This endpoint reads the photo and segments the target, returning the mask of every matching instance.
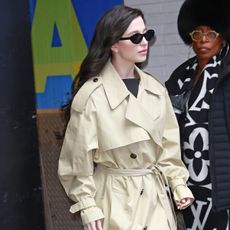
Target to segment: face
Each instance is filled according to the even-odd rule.
[[[119,60],[120,62],[125,63],[136,63],[143,62],[146,60],[148,51],[148,41],[143,37],[140,43],[136,44],[135,44],[130,40],[120,40],[111,47],[112,53],[112,59],[114,58]],[[144,22],[142,18],[143,17],[136,17],[131,23],[127,29],[122,36],[122,38],[126,38],[131,36],[137,33],[144,34],[147,30]]]
[[[200,40],[194,41],[192,41],[192,45],[193,49],[197,56],[199,60],[201,60],[207,62],[214,56],[219,52],[223,45],[223,41],[224,41],[221,35],[219,34],[216,38],[215,40],[210,40],[206,37],[208,36],[203,35]],[[195,28],[195,30],[201,31],[203,33],[207,33],[207,32],[212,30],[213,32],[213,29],[207,26],[200,26]]]

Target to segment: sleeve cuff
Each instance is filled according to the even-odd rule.
[[[85,199],[81,199],[79,202],[75,204],[70,207],[70,211],[71,213],[75,213],[81,210],[86,209],[91,207],[96,206],[95,200],[92,198],[83,198]]]
[[[102,219],[104,218],[104,214],[103,214],[101,209],[97,207],[90,207],[92,208],[85,209],[81,211],[81,217],[83,225],[85,225],[93,221],[97,220]]]
[[[179,201],[185,198],[190,198],[194,199],[194,197],[192,193],[189,188],[185,185],[179,185],[174,189],[173,193],[174,199],[175,201]]]
[[[179,178],[181,179],[174,179],[170,181],[169,182],[171,188],[173,193],[174,193],[174,191],[176,188],[177,187],[180,185],[187,187],[187,186],[183,179]]]

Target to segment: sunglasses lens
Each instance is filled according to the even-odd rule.
[[[138,33],[135,34],[130,37],[130,39],[134,44],[136,44],[140,43],[143,37],[143,35]]]
[[[148,41],[152,40],[155,34],[154,30],[148,30],[144,35],[146,40]]]
[[[139,44],[142,40],[144,36],[147,41],[148,41],[152,40],[155,34],[154,30],[149,30],[147,31],[143,34],[137,33],[133,35],[130,37],[123,37],[119,39],[122,40],[131,40],[131,42],[135,44]]]

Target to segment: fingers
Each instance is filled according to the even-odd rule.
[[[96,222],[96,226],[98,230],[102,230],[103,228],[102,229],[102,224],[101,220],[97,220]]]
[[[102,230],[103,228],[102,229],[102,224],[101,220],[98,220],[91,222],[87,224],[87,226],[88,230]]]
[[[176,203],[178,209],[180,210],[181,209],[185,209],[186,208],[192,203],[193,199],[191,198],[185,198],[183,199],[179,202]]]
[[[96,222],[94,221],[87,224],[87,226],[88,230],[97,230],[96,227]]]

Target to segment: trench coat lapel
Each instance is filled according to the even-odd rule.
[[[159,129],[159,124],[157,124],[157,121],[160,116],[160,112],[156,109],[153,113],[149,114],[151,113],[145,109],[141,104],[139,100],[138,100],[132,95],[130,95],[129,101],[126,113],[126,117],[127,119],[143,128],[147,131],[155,142],[161,147],[162,147],[161,140],[161,135]],[[163,94],[163,92],[159,87],[159,86],[156,82],[152,80],[148,73],[146,73],[141,70],[137,67],[135,67],[135,69],[138,73],[141,79],[141,83],[144,90],[149,92],[154,95],[159,96]]]
[[[103,78],[103,83],[106,95],[111,108],[112,109],[114,109],[120,104],[128,97],[130,93],[126,87],[124,83],[117,72],[113,66],[110,61],[109,61],[104,68],[101,74],[102,80]]]
[[[109,61],[102,72],[103,83],[106,95],[111,108],[112,109],[116,109],[116,107],[120,105],[126,98],[128,102],[125,114],[125,118],[146,130],[150,135],[153,140],[161,147],[161,140],[159,131],[159,127],[156,125],[156,121],[160,115],[160,113],[156,108],[156,112],[154,114],[150,114],[141,104],[140,101],[131,94],[126,87],[124,83],[114,68],[110,61]],[[138,68],[136,66],[136,71],[137,71],[141,79],[143,86],[144,90],[149,91],[154,94],[161,94],[158,87],[153,85],[153,81],[150,82],[148,81],[149,77]]]
[[[160,116],[159,112],[155,112],[157,113],[153,115],[150,115],[146,110],[134,96],[130,95],[128,104],[126,112],[126,119],[143,128],[149,133],[152,138],[158,145],[162,147],[159,130],[158,126],[156,125],[156,121],[159,117]]]

